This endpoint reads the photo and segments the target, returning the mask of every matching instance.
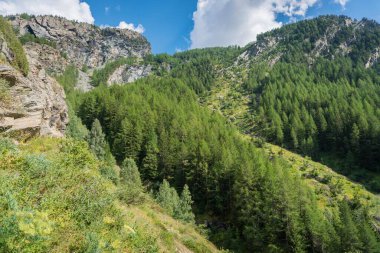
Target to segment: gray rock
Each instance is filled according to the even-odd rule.
[[[37,43],[29,42],[23,47],[28,53],[30,57],[39,62],[42,68],[43,68],[49,73],[55,75],[59,75],[63,73],[69,64],[69,63],[65,58],[61,56],[60,52],[56,49],[47,45],[42,45]]]
[[[30,52],[27,51],[27,55],[30,67],[29,73],[27,77],[23,76],[19,71],[7,64],[0,64],[0,78],[5,79],[9,82],[10,86],[9,91],[11,98],[11,105],[0,107],[0,130],[7,133],[17,131],[28,132],[30,136],[39,135],[59,137],[63,136],[68,120],[68,112],[63,89],[55,80],[48,75],[36,56],[34,51]]]
[[[89,74],[82,71],[79,71],[79,73],[78,80],[76,84],[75,89],[79,90],[83,92],[87,92],[94,88],[91,84],[91,80]]]
[[[109,78],[107,82],[108,85],[117,84],[121,84],[130,83],[135,81],[141,78],[146,77],[152,72],[152,66],[149,65],[145,66],[147,65],[134,66],[124,65],[115,70],[114,72]]]
[[[19,31],[21,35],[29,33],[41,38],[45,38],[56,43],[57,49],[65,55],[68,60],[79,68],[85,65],[91,68],[95,68],[103,66],[107,62],[122,57],[136,57],[140,58],[151,53],[151,47],[148,41],[140,34],[134,31],[126,29],[108,28],[101,28],[90,24],[71,21],[64,18],[51,16],[41,16],[33,17],[29,20],[23,19],[19,16],[14,16],[10,18],[13,26]]]
[[[380,57],[380,47],[376,48],[375,50],[370,56],[365,66],[366,68],[370,68],[371,67],[377,62]]]

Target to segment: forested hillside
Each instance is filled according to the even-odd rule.
[[[320,251],[332,252],[354,250],[369,252],[377,252],[379,244],[374,228],[375,224],[371,218],[377,211],[377,198],[343,178],[339,179],[335,174],[326,175],[326,182],[322,182],[323,186],[314,187],[303,180],[297,168],[293,168],[290,162],[280,156],[270,156],[253,141],[240,135],[236,129],[217,113],[213,113],[199,106],[194,92],[180,79],[151,77],[126,86],[99,87],[88,93],[82,95],[76,111],[88,128],[94,120],[99,120],[104,129],[111,151],[120,162],[127,157],[134,159],[138,166],[144,183],[152,190],[157,190],[157,183],[166,178],[179,191],[187,184],[193,196],[195,211],[198,221],[207,222],[211,231],[210,238],[220,246],[237,251],[247,252],[251,250],[266,251],[282,249],[287,252],[292,251]],[[351,231],[347,241],[345,231]],[[327,192],[321,189],[331,187]]]
[[[258,36],[258,41],[241,49],[234,48],[216,49],[197,50],[178,54],[173,57],[186,60],[178,66],[192,66],[198,62],[209,62],[213,67],[203,72],[198,70],[197,75],[207,77],[207,86],[202,89],[195,89],[201,96],[203,104],[222,113],[238,126],[244,132],[310,157],[327,165],[361,183],[374,192],[380,192],[379,152],[380,126],[379,122],[380,92],[380,77],[376,51],[380,44],[380,25],[370,20],[355,21],[345,17],[323,16],[315,19],[298,22]],[[190,80],[193,76],[188,70],[183,72]],[[227,57],[223,59],[223,55],[231,55],[233,60]]]

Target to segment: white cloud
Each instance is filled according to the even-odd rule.
[[[242,45],[243,46],[255,40],[257,35],[264,32],[281,26],[282,23],[276,21],[276,14],[281,13],[291,18],[295,16],[304,16],[309,7],[313,6],[318,0],[198,0],[197,9],[193,14],[194,28],[190,35],[191,39],[191,48],[197,48],[215,46]]]
[[[79,0],[37,0],[33,1],[29,0],[0,0],[0,15],[8,15],[24,13],[32,14],[37,15],[56,15],[64,17],[73,20],[90,23],[94,23],[94,19],[91,12],[90,7],[86,2],[82,2]]]
[[[128,23],[124,21],[121,21],[117,27],[117,28],[122,29],[127,29],[132,30],[139,33],[144,33],[145,29],[141,24],[139,24],[136,26],[132,23]]]
[[[346,4],[349,0],[335,0],[335,3],[339,4],[344,8]]]
[[[106,6],[105,9],[105,13],[108,14],[110,10],[110,7]]]

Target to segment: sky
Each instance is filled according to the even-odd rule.
[[[173,53],[189,49],[217,46],[239,45],[243,46],[255,40],[257,35],[264,32],[291,22],[327,14],[346,15],[357,19],[366,18],[373,19],[380,23],[380,0],[0,0],[0,15],[7,15],[20,13],[39,14],[53,14],[76,20],[95,24],[101,26],[109,26],[134,30],[144,35],[152,45],[153,53]]]

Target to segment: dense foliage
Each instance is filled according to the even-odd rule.
[[[311,70],[303,65],[278,63],[271,69],[262,70],[266,75],[256,74],[257,68],[252,72],[249,79],[246,83],[247,90],[251,91],[256,124],[253,131],[260,134],[268,140],[319,160],[332,163],[338,159],[342,161],[336,167],[340,167],[341,171],[357,180],[367,181],[367,186],[376,191],[380,191],[379,178],[372,178],[371,174],[359,169],[364,168],[373,173],[380,173],[380,162],[378,154],[380,153],[380,110],[380,76],[373,70],[358,66],[354,67],[350,59],[338,59],[334,61],[329,61],[320,59]]]
[[[13,28],[9,22],[1,16],[0,17],[0,31],[1,35],[0,36],[4,39],[7,44],[7,45],[12,52],[13,54],[13,58],[11,62],[11,63],[14,67],[18,69],[25,75],[27,75],[29,70],[29,64],[27,59],[23,48],[13,29]]]
[[[109,76],[119,67],[126,64],[141,64],[132,59],[119,59],[94,72],[92,78],[95,89],[87,93],[74,90],[78,77],[78,71],[73,65],[57,78],[66,91],[70,117],[67,135],[75,139],[37,139],[26,145],[15,146],[10,140],[0,138],[0,252],[99,252],[103,251],[172,252],[182,243],[195,252],[215,252],[200,236],[181,235],[196,221],[205,223],[212,240],[222,247],[239,252],[380,252],[380,240],[374,217],[378,204],[375,197],[360,187],[324,168],[312,165],[308,160],[286,156],[283,150],[273,151],[271,146],[239,133],[235,127],[220,115],[199,105],[199,96],[207,96],[232,64],[233,71],[238,68],[240,47],[193,50],[173,55],[148,56],[143,63],[154,65],[155,75],[124,86],[105,87]],[[324,33],[332,22],[343,23],[345,19],[325,17],[315,21],[304,22],[271,32],[266,35],[280,34],[286,40],[280,47],[287,49],[280,62],[271,67],[255,62],[242,86],[243,91],[251,96],[251,106],[254,124],[253,133],[266,138],[272,142],[318,159],[326,159],[326,154],[346,161],[346,169],[358,171],[357,167],[366,168],[373,173],[379,173],[379,78],[375,68],[365,70],[362,56],[369,52],[377,42],[376,38],[366,39],[369,51],[358,41],[349,57],[329,59],[316,58],[312,65],[294,64],[296,60],[302,63],[309,62],[304,53],[313,52],[310,43]],[[362,42],[371,31],[377,34],[377,27],[367,20],[369,28],[362,32],[341,30],[331,52],[341,43],[341,39],[355,32]],[[149,203],[147,213],[139,206],[150,202],[145,190],[150,190],[161,207]],[[160,210],[189,224],[176,223],[169,228],[170,219],[160,214]],[[305,37],[310,31],[316,31],[315,37]],[[378,187],[374,178],[371,184],[374,190]],[[181,227],[172,233],[174,227]]]
[[[191,194],[187,185],[184,186],[184,187],[180,197],[177,192],[174,188],[170,187],[170,184],[164,179],[163,183],[160,185],[159,190],[157,194],[157,201],[166,211],[168,213],[177,219],[192,223],[194,222],[194,215],[192,211],[192,206],[193,202],[191,196]]]
[[[342,200],[336,197],[326,205],[323,195],[319,195],[281,158],[270,159],[249,140],[244,140],[222,117],[199,106],[195,95],[180,79],[165,78],[148,78],[127,86],[99,87],[83,96],[78,108],[79,116],[89,128],[95,119],[99,119],[115,157],[120,163],[125,159],[134,159],[139,167],[143,181],[153,189],[157,189],[157,183],[165,179],[179,191],[187,184],[192,193],[197,215],[209,215],[208,223],[214,241],[225,247],[244,252],[282,250],[286,252],[338,252],[348,249],[365,252],[378,252],[378,239],[371,226],[371,219],[367,209],[371,206],[360,200],[363,196],[356,192],[351,200]],[[163,200],[165,208],[174,211],[178,199],[165,181],[159,191],[162,195],[170,195],[169,202]]]
[[[368,60],[370,55],[375,52],[380,43],[380,25],[374,21],[364,19],[360,21],[352,20],[348,17],[344,16],[336,16],[330,15],[302,21],[285,26],[260,35],[256,38],[258,42],[264,42],[272,37],[277,38],[281,38],[277,47],[282,53],[281,60],[288,63],[304,62],[302,63],[311,62],[307,55],[318,55],[331,60],[335,58],[335,56],[342,55],[345,46],[350,48],[347,53],[347,57],[353,60],[354,65],[364,65]],[[321,40],[325,40],[326,47],[321,46]],[[351,25],[354,21],[359,23]]]

